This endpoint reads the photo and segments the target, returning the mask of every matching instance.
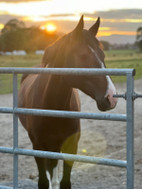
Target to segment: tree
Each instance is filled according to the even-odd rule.
[[[25,50],[28,54],[29,52],[33,52],[36,50],[42,50],[46,48],[49,44],[56,40],[58,36],[56,33],[52,34],[47,33],[46,31],[42,30],[37,27],[30,27],[26,28],[24,23],[15,19],[12,19],[5,25],[0,36],[0,51],[10,51],[10,52],[14,50]]]
[[[17,19],[13,19],[7,22],[2,30],[0,38],[0,51],[5,51],[22,50],[23,48],[23,44],[22,46],[24,39],[23,31],[25,30],[25,26],[24,22],[20,21],[17,20]]]
[[[109,50],[110,49],[110,45],[109,42],[105,41],[101,41],[101,43],[103,47],[104,50]]]
[[[136,41],[141,52],[142,52],[142,27],[140,27],[137,29],[136,40]]]
[[[24,22],[20,21],[16,19],[10,19],[12,20],[8,21],[2,30],[2,34],[7,32],[16,31],[18,29],[26,28],[25,27],[25,26]]]
[[[19,50],[23,50],[24,48],[25,34],[24,36],[25,31],[22,29],[16,29],[18,30],[13,30],[5,32],[0,36],[0,51],[8,51]]]

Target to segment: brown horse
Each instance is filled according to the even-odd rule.
[[[117,100],[113,98],[113,94],[117,94],[115,88],[109,76],[82,76],[42,74],[31,74],[23,76],[19,93],[19,107],[26,108],[52,109],[74,111],[80,111],[80,103],[77,89],[79,89],[91,97],[95,100],[99,109],[105,111],[115,107]],[[100,19],[99,18],[93,26],[88,30],[83,29],[84,25],[83,16],[82,16],[76,28],[70,33],[64,36],[46,49],[42,60],[41,67],[64,68],[105,68],[104,61],[104,54],[96,37],[100,23]],[[77,153],[77,148],[80,135],[80,119],[57,118],[37,116],[19,115],[21,122],[27,131],[31,140],[33,145],[33,149],[57,152],[61,152],[75,154]],[[35,157],[39,173],[39,178],[38,185],[39,189],[48,189],[51,184],[50,179],[52,179],[52,187],[57,189],[59,186],[57,170],[57,160],[41,158]],[[64,161],[63,170],[63,176],[60,185],[60,189],[71,189],[71,184],[70,180],[73,163],[74,162]],[[49,175],[45,172],[48,171]]]

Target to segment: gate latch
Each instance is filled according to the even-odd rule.
[[[124,98],[126,101],[127,97],[127,93],[123,94],[118,94],[112,96],[115,98]],[[138,98],[142,98],[142,94],[137,94],[135,91],[132,95],[133,100],[137,99]]]

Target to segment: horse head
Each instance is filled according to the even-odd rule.
[[[54,44],[47,48],[46,52],[43,58],[43,63],[48,62],[48,67],[54,67],[75,68],[105,68],[104,60],[105,56],[100,44],[100,43],[96,37],[100,24],[100,18],[98,18],[95,24],[88,30],[84,30],[84,21],[82,16],[78,24],[74,30],[70,33],[63,37]],[[116,98],[113,98],[113,95],[116,94],[116,90],[112,81],[110,77],[105,75],[83,76],[72,76],[70,75],[66,76],[65,81],[69,86],[74,88],[78,88],[85,93],[94,99],[95,99],[98,107],[101,111],[105,111],[113,108],[116,106],[117,100]],[[49,63],[52,62],[52,64]]]
[[[71,34],[70,39],[70,43],[68,43],[66,51],[66,59],[64,65],[65,67],[70,68],[105,68],[104,58],[105,56],[100,44],[96,37],[99,28],[100,22],[100,18],[98,18],[95,24],[88,30],[83,29],[84,25],[83,16],[82,16],[77,26]],[[66,81],[71,85],[74,87],[78,88],[91,97],[96,100],[98,108],[102,111],[105,111],[111,109],[115,107],[117,102],[116,98],[113,97],[114,94],[116,94],[116,90],[112,81],[110,77],[101,75],[100,76],[96,75],[98,76],[73,76],[72,78],[70,75]]]

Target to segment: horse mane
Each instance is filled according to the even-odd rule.
[[[71,33],[67,34],[61,37],[54,42],[49,45],[45,50],[44,54],[42,58],[41,64],[33,67],[42,67],[40,68],[49,67],[54,67],[56,62],[62,62],[63,64],[63,60],[64,52],[67,47],[68,43],[70,39]],[[99,42],[97,38],[95,38],[95,42],[100,48],[101,49],[103,50],[103,46],[102,43]],[[21,84],[23,81],[28,75],[29,74],[24,74],[21,79]],[[88,41],[92,42],[91,36],[90,38],[88,35],[87,39]],[[86,30],[82,30],[84,31],[84,35],[86,35],[87,36]]]
[[[21,83],[24,81],[29,74],[23,74],[21,78]],[[41,68],[41,66],[40,65],[36,65],[36,66],[33,67],[35,68]]]
[[[64,52],[65,49],[67,44],[68,44],[67,41],[69,40],[70,36],[68,33],[67,35],[65,35],[62,37],[58,39],[53,43],[48,46],[45,50],[44,54],[42,58],[41,65],[41,67],[44,67],[49,66],[50,68],[49,63],[51,66],[55,66],[53,65],[55,62],[55,60],[56,58],[59,62],[61,58],[62,60],[61,56],[63,56]]]
[[[54,59],[58,59],[58,62],[60,58],[58,57],[63,55],[63,52],[60,52],[64,50],[64,48],[63,48],[69,39],[69,35],[70,37],[69,33],[68,35],[66,35],[58,39],[53,43],[48,46],[45,50],[44,54],[42,58],[41,64],[33,67],[35,68],[39,68],[50,67],[49,64],[52,66],[54,61]],[[24,81],[29,74],[23,74],[21,78],[21,84]]]
[[[21,78],[21,84],[23,82],[28,75],[29,74],[23,74]]]

